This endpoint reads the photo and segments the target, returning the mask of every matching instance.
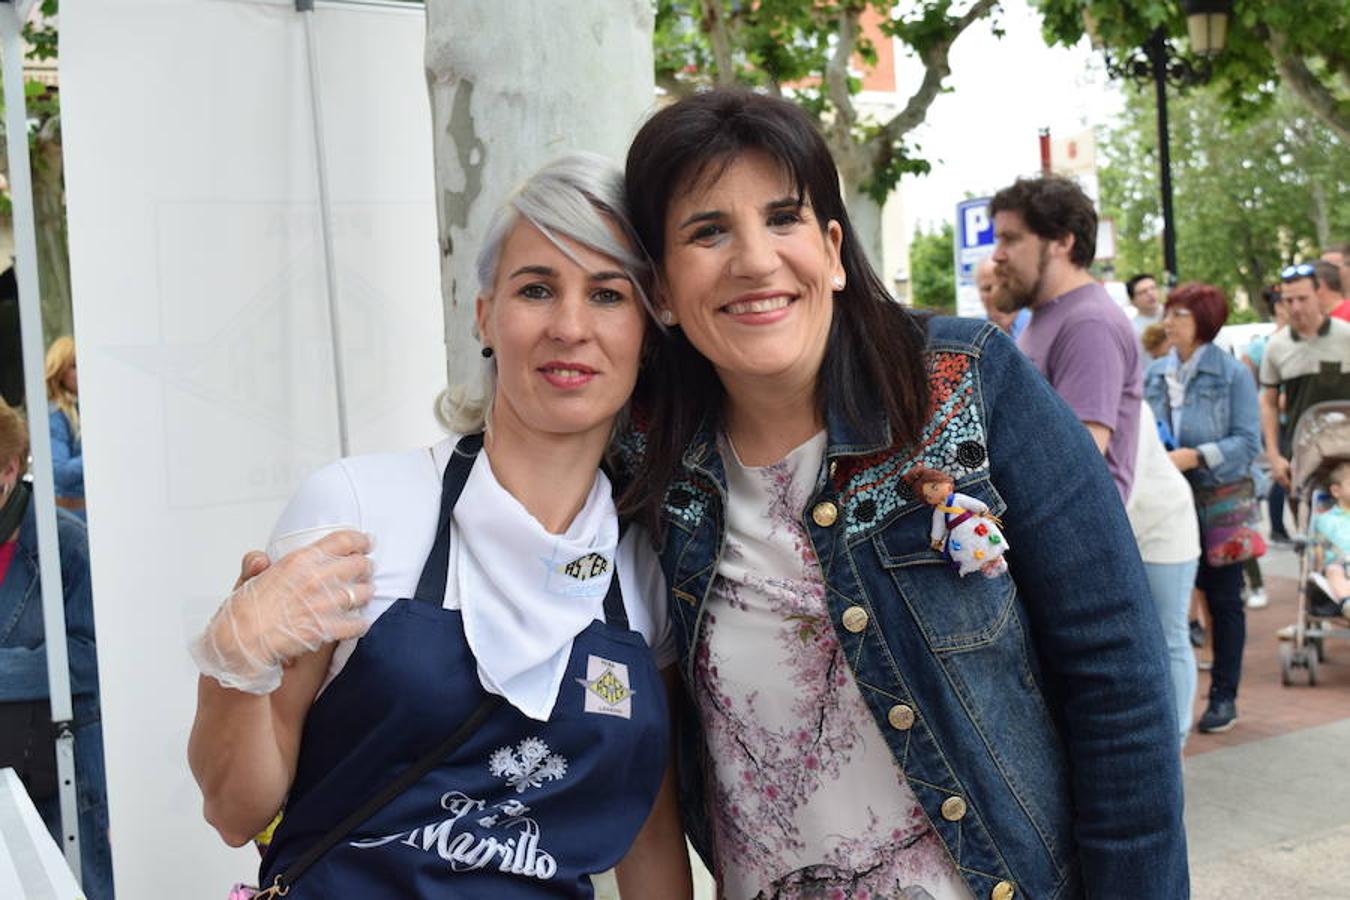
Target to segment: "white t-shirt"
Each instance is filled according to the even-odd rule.
[[[732,900],[763,896],[816,896],[927,897],[933,900],[967,900],[970,894],[896,763],[848,667],[830,620],[821,570],[799,515],[816,483],[825,447],[823,431],[770,467],[743,467],[727,441],[721,442],[729,490],[726,544],[704,616],[705,625],[696,657],[695,696],[703,722],[714,783],[713,832],[722,896]]]
[[[1199,527],[1190,484],[1172,461],[1158,436],[1156,419],[1148,403],[1144,401],[1140,415],[1134,485],[1126,509],[1143,562],[1157,564],[1172,564],[1190,562],[1200,556]]]
[[[342,525],[371,534],[374,598],[362,609],[371,624],[397,599],[412,597],[435,536],[443,473],[458,438],[453,436],[429,448],[345,458],[321,468],[304,481],[277,521],[267,550],[271,557],[278,544],[294,543],[287,539],[299,532]],[[672,665],[677,655],[667,613],[667,587],[658,560],[642,527],[632,526],[618,547],[616,566],[630,627],[641,634],[654,650],[658,669]],[[325,686],[339,673],[355,648],[358,638],[340,641],[330,663]],[[459,609],[454,577],[449,578],[443,608]],[[451,537],[452,553],[460,538],[452,515]]]

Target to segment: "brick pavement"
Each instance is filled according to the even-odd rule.
[[[1320,665],[1318,686],[1309,688],[1303,671],[1295,672],[1296,685],[1284,688],[1281,683],[1277,629],[1294,621],[1297,600],[1294,555],[1286,547],[1274,547],[1267,560],[1265,581],[1270,605],[1260,610],[1247,609],[1247,640],[1244,652],[1243,671],[1237,701],[1239,720],[1227,733],[1206,735],[1193,732],[1185,750],[1188,757],[1350,718],[1350,640],[1327,640],[1325,661]],[[1201,671],[1194,721],[1203,712],[1209,681],[1208,672]],[[1208,656],[1207,648],[1200,654]]]

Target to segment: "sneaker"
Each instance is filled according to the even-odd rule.
[[[1197,730],[1202,733],[1219,733],[1224,732],[1232,728],[1238,717],[1234,700],[1211,700],[1206,710],[1197,723]]]
[[[1247,596],[1246,603],[1247,608],[1256,609],[1265,608],[1269,602],[1266,592],[1262,589],[1258,589],[1253,591]]]
[[[1204,646],[1206,635],[1206,630],[1199,620],[1193,619],[1189,621],[1189,639],[1193,647],[1198,648]]]

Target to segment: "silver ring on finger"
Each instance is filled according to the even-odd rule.
[[[355,610],[358,605],[358,598],[355,591],[352,586],[344,583],[343,588],[346,598],[346,602],[343,607],[345,611],[349,612]]]

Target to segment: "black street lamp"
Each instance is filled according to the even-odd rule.
[[[1212,75],[1211,58],[1224,50],[1233,0],[1183,0],[1182,7],[1186,17],[1192,57],[1183,55],[1175,49],[1161,26],[1155,29],[1144,44],[1119,61],[1107,49],[1104,54],[1107,70],[1112,77],[1129,79],[1142,84],[1152,83],[1155,87],[1163,231],[1165,278],[1169,286],[1175,284],[1178,275],[1173,209],[1167,105],[1167,84],[1182,88],[1205,83]]]

